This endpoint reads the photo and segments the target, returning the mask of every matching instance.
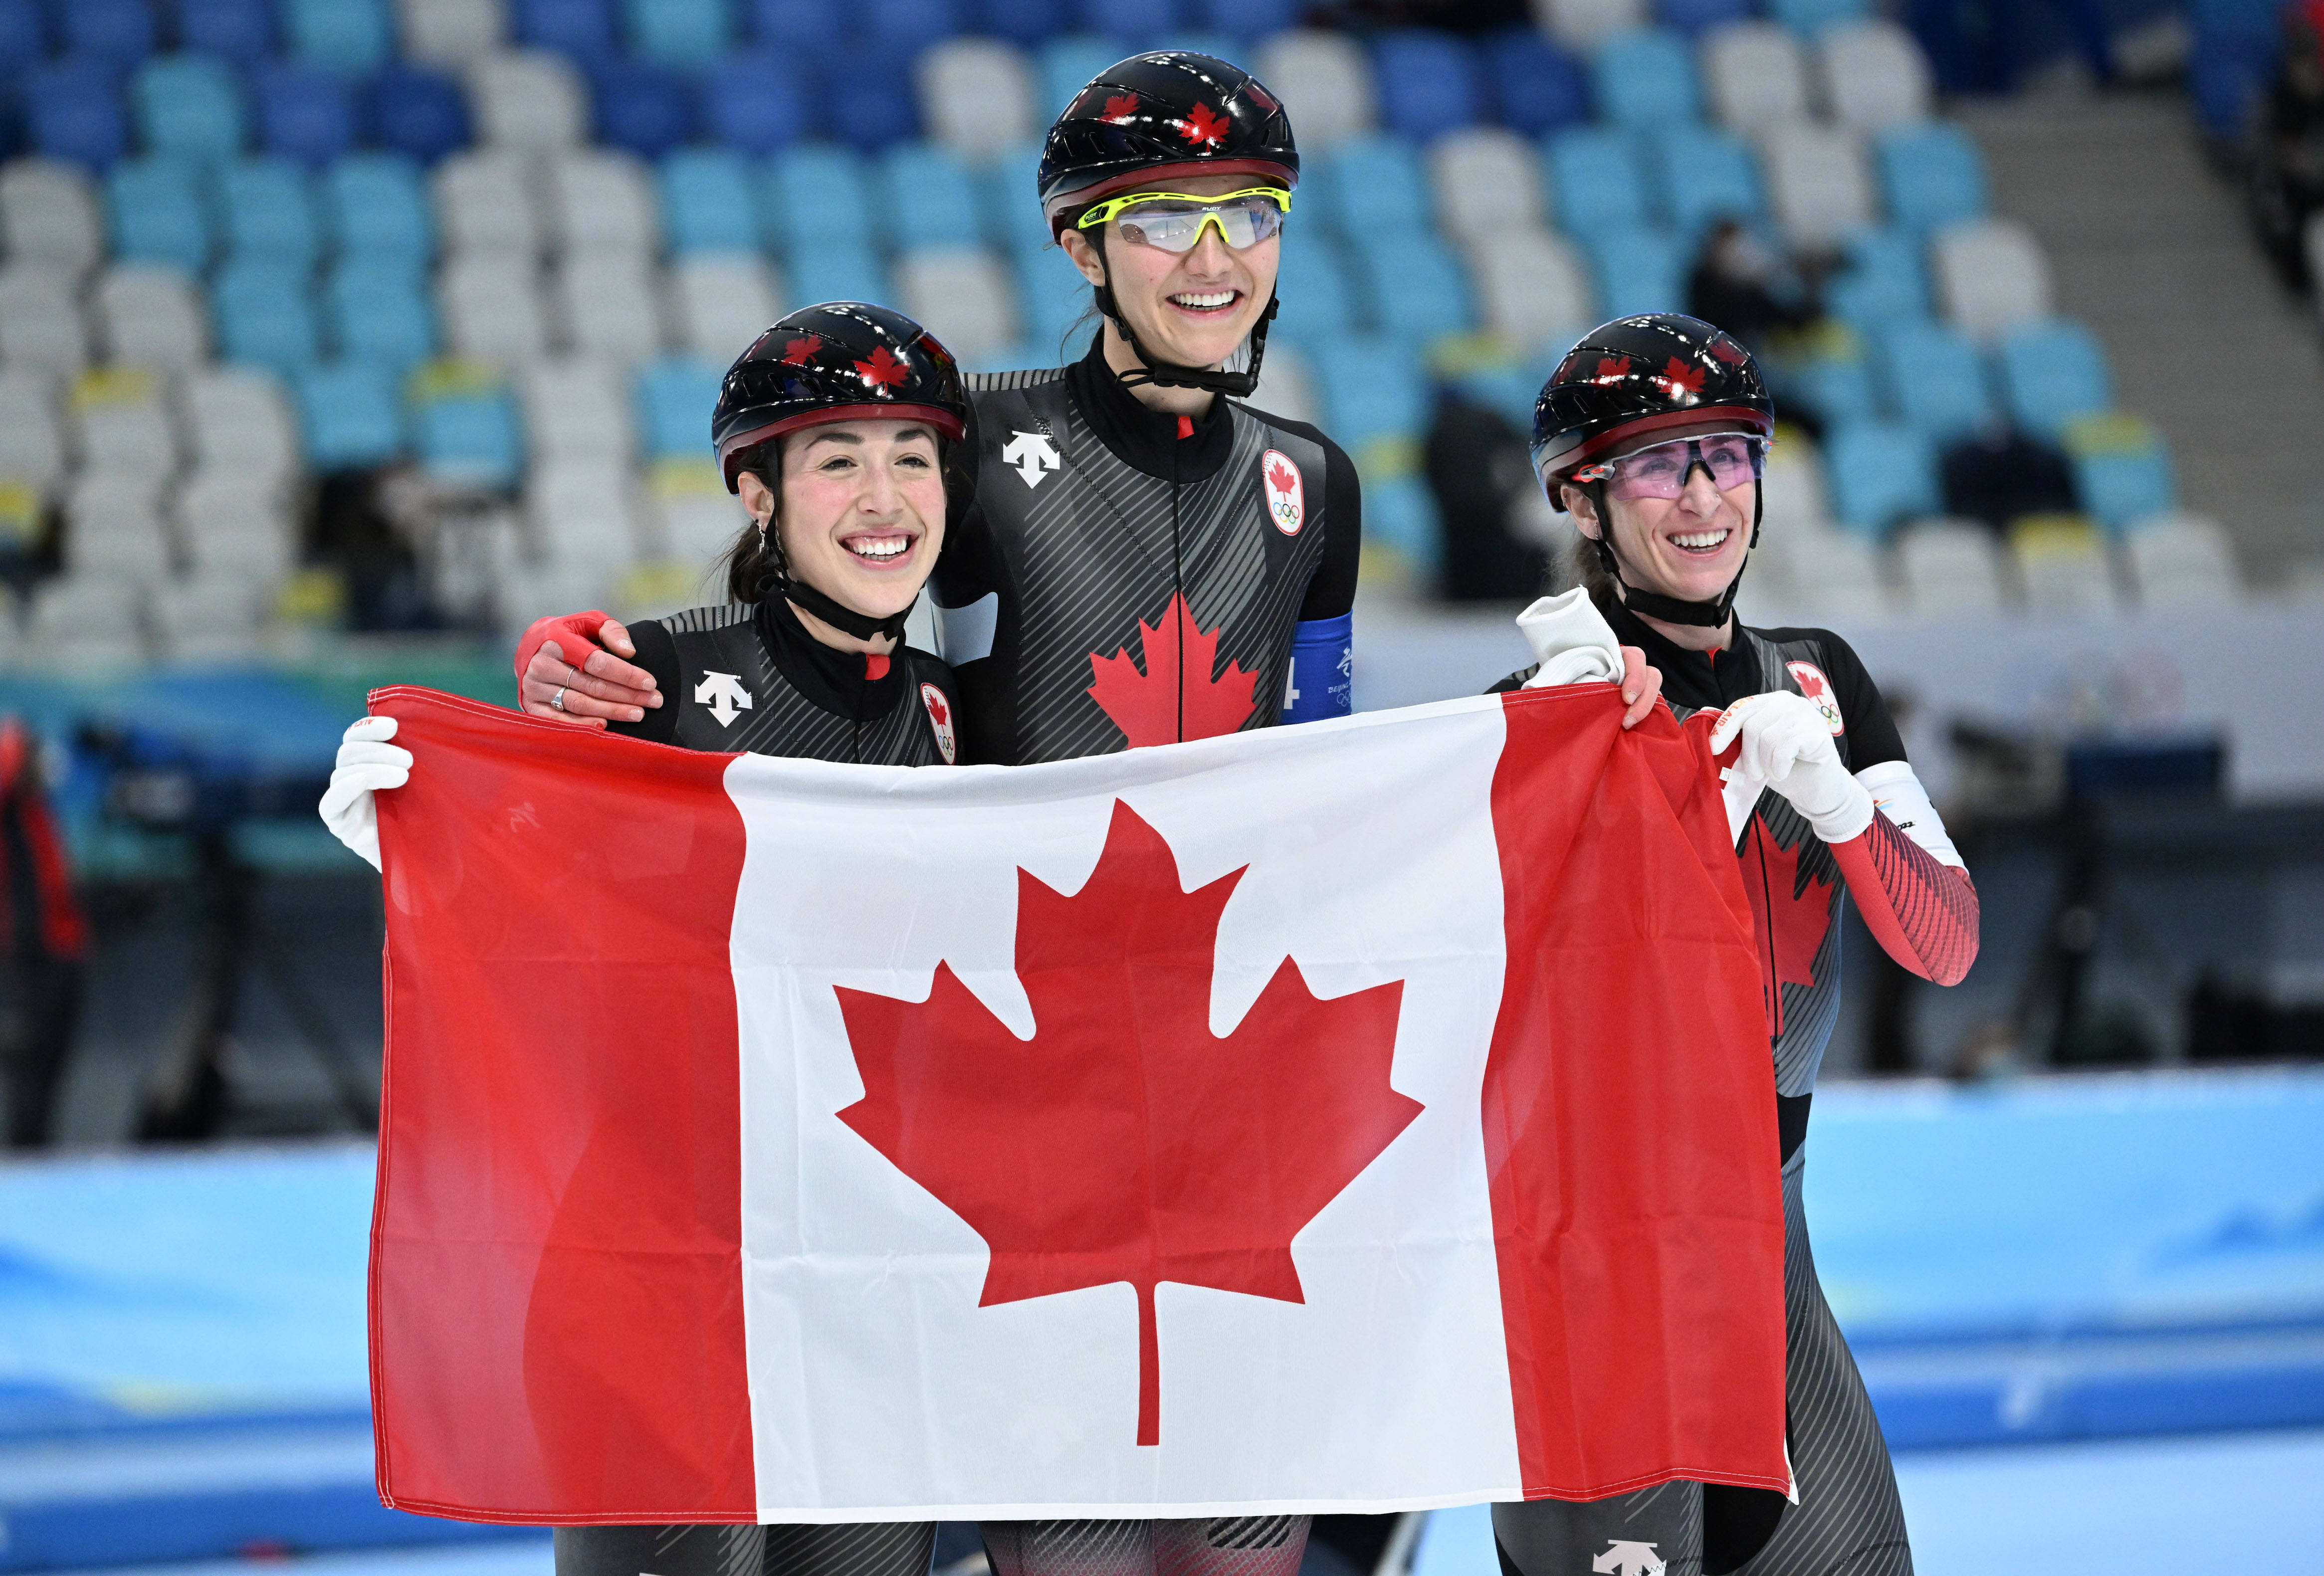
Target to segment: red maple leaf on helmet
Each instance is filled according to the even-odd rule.
[[[784,356],[780,357],[782,364],[797,366],[804,365],[821,350],[823,343],[818,336],[809,335],[787,340]]]
[[[1117,800],[1102,853],[1080,889],[1069,897],[1019,869],[1014,963],[1036,1022],[1033,1038],[1020,1040],[940,962],[924,1002],[835,987],[865,1095],[837,1118],[958,1216],[990,1249],[979,1307],[1125,1282],[1136,1289],[1139,1352],[1137,1443],[1159,1444],[1160,1385],[1155,1288],[1163,1280],[1292,1303],[1305,1302],[1291,1240],[1363,1171],[1424,1108],[1389,1086],[1402,981],[1319,1000],[1286,956],[1240,1023],[1223,1038],[1209,1028],[1219,919],[1246,866],[1188,892],[1166,839]]]
[[[1203,145],[1213,145],[1222,142],[1230,126],[1230,122],[1198,101],[1185,120],[1172,123],[1177,126],[1181,136],[1191,143]]]
[[[1286,460],[1278,458],[1268,465],[1268,480],[1277,492],[1287,493],[1299,485],[1301,478]]]
[[[1615,380],[1628,375],[1631,368],[1630,359],[1627,357],[1600,358],[1598,363],[1595,376],[1597,380]]]
[[[1656,381],[1663,382],[1673,396],[1700,394],[1706,375],[1702,368],[1691,366],[1675,357],[1672,357]]]
[[[1708,346],[1712,354],[1729,365],[1740,365],[1747,358],[1747,354],[1738,344],[1729,336],[1722,333],[1714,336]]]
[[[1740,862],[1745,886],[1758,932],[1757,939],[1769,994],[1767,1009],[1771,1034],[1783,1031],[1781,986],[1813,984],[1812,964],[1824,942],[1832,915],[1831,878],[1799,870],[1801,854],[1807,846],[1804,835],[1789,849],[1780,846],[1756,818]]]
[[[1139,622],[1143,671],[1124,645],[1113,657],[1091,656],[1093,683],[1087,692],[1122,731],[1130,748],[1218,736],[1236,732],[1251,716],[1257,676],[1231,661],[1215,679],[1212,676],[1221,631],[1201,631],[1182,595],[1175,595],[1155,627]]]
[[[1135,94],[1108,97],[1102,118],[1115,124],[1126,124],[1135,117],[1139,106],[1139,100]]]
[[[856,361],[852,364],[865,383],[875,390],[899,384],[906,379],[909,371],[908,363],[892,354],[886,346],[879,346],[870,359]]]

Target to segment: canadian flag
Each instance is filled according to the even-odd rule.
[[[511,1522],[807,1521],[1375,1511],[1532,1497],[1592,1498],[1682,1478],[1785,1489],[1778,1140],[1752,929],[1704,728],[1656,714],[1626,734],[1610,685],[1497,696],[1037,767],[902,770],[684,751],[562,728],[421,689],[374,695],[417,759],[410,785],[378,799],[387,906],[387,1064],[370,1286],[380,1495],[404,1510]]]

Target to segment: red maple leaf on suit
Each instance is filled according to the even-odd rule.
[[[1287,462],[1279,459],[1271,463],[1268,468],[1268,481],[1277,492],[1287,493],[1299,484],[1300,479],[1297,474]]]
[[[1257,676],[1231,661],[1218,677],[1212,677],[1221,631],[1201,631],[1182,595],[1175,595],[1156,627],[1139,622],[1143,670],[1124,646],[1111,658],[1091,654],[1093,682],[1088,693],[1123,732],[1130,748],[1218,736],[1238,731],[1251,716]]]
[[[1139,101],[1134,94],[1108,97],[1102,118],[1115,124],[1126,124],[1136,117]]]
[[[1683,391],[1687,395],[1700,393],[1706,375],[1702,368],[1690,366],[1676,357],[1670,358],[1659,378],[1669,386],[1674,396]]]
[[[823,347],[823,343],[818,336],[809,335],[789,339],[786,343],[785,353],[781,359],[782,364],[798,366],[806,365]]]
[[[1780,846],[1756,818],[1740,864],[1758,935],[1757,940],[1770,994],[1768,1011],[1771,1034],[1782,1032],[1781,985],[1813,983],[1812,964],[1822,945],[1832,917],[1831,880],[1799,871],[1799,859],[1808,843],[1804,835],[1789,849]]]
[[[1201,145],[1212,145],[1222,142],[1230,125],[1227,119],[1214,112],[1206,105],[1197,102],[1187,116],[1176,124],[1180,135],[1190,143]]]
[[[908,374],[908,364],[884,346],[879,346],[870,359],[855,361],[853,366],[867,385],[876,389],[901,383]]]
[[[837,1117],[979,1233],[991,1251],[980,1307],[1127,1281],[1136,1289],[1139,1349],[1137,1442],[1158,1444],[1160,1395],[1155,1287],[1162,1280],[1302,1304],[1291,1240],[1372,1162],[1423,1108],[1388,1085],[1402,982],[1320,1000],[1286,956],[1240,1023],[1222,1038],[1209,1028],[1218,920],[1244,869],[1185,891],[1168,843],[1124,804],[1115,803],[1104,850],[1088,880],[1069,897],[1019,869],[1015,966],[1034,1013],[1034,1037],[1019,1040],[940,962],[922,1003],[835,987],[865,1096]]]
[[[941,694],[930,692],[925,697],[927,708],[935,722],[940,726],[949,723],[949,709]]]

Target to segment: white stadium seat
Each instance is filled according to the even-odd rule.
[[[642,535],[635,478],[626,463],[580,456],[537,465],[527,488],[526,504],[531,532],[545,562],[573,567],[589,567],[608,579],[637,560]]]
[[[931,137],[971,161],[989,161],[1038,134],[1033,70],[1023,51],[1009,42],[991,38],[957,38],[923,51],[916,67],[923,121]]]
[[[564,343],[575,353],[627,365],[659,353],[663,341],[659,284],[643,258],[630,253],[604,253],[567,254],[556,274],[552,292]]]
[[[106,575],[143,583],[159,581],[172,573],[172,549],[161,509],[158,486],[152,480],[124,475],[88,474],[75,483],[68,497],[64,558],[67,572],[76,575]]]
[[[1931,118],[1932,105],[1932,78],[1924,55],[1910,32],[1891,20],[1869,19],[1829,27],[1818,38],[1820,97],[1831,118],[1869,133]]]
[[[563,358],[540,361],[524,370],[516,384],[527,441],[537,462],[549,463],[569,458],[587,458],[628,465],[634,447],[634,415],[625,383],[610,366],[595,361]]]
[[[235,470],[278,483],[289,476],[300,460],[297,426],[281,389],[267,373],[245,367],[215,367],[189,375],[180,390],[185,425],[198,467]]]
[[[1987,341],[2020,324],[2040,320],[2052,315],[2052,292],[2048,263],[2031,230],[2018,222],[2003,219],[1980,219],[1953,225],[1940,232],[1932,243],[1932,281],[1942,315],[1967,334]]]
[[[1759,552],[1774,549],[1779,557],[1788,549],[1780,539],[1793,531],[1815,532],[1831,530],[1831,520],[1824,485],[1822,465],[1812,446],[1795,441],[1774,444],[1767,452],[1763,485],[1766,531]]]
[[[2034,612],[2048,614],[2111,612],[2117,602],[2113,569],[2105,541],[2094,527],[2055,529],[2021,526],[2013,535],[2012,556],[2024,603]]]
[[[32,368],[0,367],[0,477],[32,486],[44,493],[52,491],[62,479],[67,461],[54,377],[44,371]]]
[[[548,161],[548,235],[554,247],[569,252],[618,252],[640,257],[659,252],[662,230],[650,174],[636,158],[618,152],[591,151],[560,153]]]
[[[897,263],[895,276],[903,309],[930,330],[961,361],[972,364],[1015,344],[1017,336],[1015,289],[1008,269],[993,253],[982,248],[962,247],[905,253]]]
[[[1449,239],[1471,244],[1506,230],[1537,228],[1544,221],[1544,188],[1538,156],[1531,142],[1503,127],[1480,127],[1451,133],[1437,139],[1428,149],[1428,161],[1440,221]]]
[[[1912,613],[1924,617],[1995,613],[2003,604],[2002,551],[1991,530],[1976,522],[1938,520],[1907,526],[1898,536],[1895,553],[1904,599]]]
[[[24,263],[0,268],[0,364],[44,368],[61,374],[78,372],[89,360],[88,339],[73,275],[50,264]]]
[[[174,270],[147,265],[118,264],[103,274],[95,291],[97,317],[107,358],[114,363],[151,366],[175,372],[189,372],[208,360],[208,335],[205,313],[190,282]]]
[[[157,642],[165,657],[181,662],[232,662],[248,659],[261,649],[260,632],[268,621],[278,586],[240,573],[197,573],[182,579],[173,578],[149,590],[147,602]]]
[[[2156,609],[2225,608],[2235,604],[2243,593],[2229,536],[2216,520],[2181,512],[2153,517],[2132,526],[2124,546],[2125,567],[2141,604]]]
[[[1792,618],[1821,624],[1884,618],[1888,611],[1888,597],[1881,583],[1877,558],[1871,546],[1855,534],[1838,530],[1811,529],[1789,545],[1788,578],[1783,585],[1782,599]]]
[[[38,158],[15,161],[0,169],[0,252],[8,263],[38,264],[79,276],[97,265],[106,254],[106,233],[98,198],[88,176],[74,164]]]
[[[1754,22],[1724,25],[1707,33],[1700,42],[1699,55],[1707,103],[1716,119],[1737,133],[1751,136],[1808,118],[1808,68],[1800,42],[1791,31],[1774,23]]]
[[[1851,230],[1873,222],[1878,208],[1860,134],[1848,128],[1794,123],[1770,128],[1765,134],[1763,158],[1771,204],[1782,229],[1795,244],[1827,247],[1838,244]]]
[[[88,375],[76,391],[71,403],[75,447],[79,465],[86,474],[144,477],[159,483],[174,475],[180,465],[179,439],[161,376],[138,369]]]
[[[480,150],[454,154],[438,166],[432,180],[434,205],[446,253],[452,256],[492,253],[532,257],[543,250],[544,225],[535,205],[536,165],[524,155],[506,150]]]
[[[198,471],[178,492],[173,502],[179,539],[198,574],[236,574],[257,583],[278,585],[290,571],[294,556],[293,528],[284,489],[278,482],[228,467],[212,466]]]
[[[579,145],[587,140],[589,115],[586,91],[576,71],[562,56],[548,51],[513,49],[479,57],[469,67],[470,100],[477,139],[487,145],[545,152]]]
[[[127,665],[142,660],[144,654],[142,583],[106,575],[67,575],[44,584],[34,597],[27,645],[43,659],[60,666],[88,664]]]
[[[1514,231],[1480,242],[1468,254],[1480,315],[1485,324],[1522,352],[1553,346],[1587,329],[1596,318],[1594,297],[1588,271],[1565,241],[1542,229]]]
[[[446,340],[453,352],[511,367],[520,366],[546,355],[549,340],[535,267],[529,259],[490,254],[456,257],[441,268],[437,287]]]
[[[683,566],[708,567],[724,555],[750,519],[737,500],[715,483],[705,488],[665,491],[654,501],[651,521],[662,554]]]
[[[1586,50],[1617,33],[1651,25],[1653,19],[1648,0],[1532,0],[1531,10],[1540,30],[1570,47]]]
[[[1259,383],[1246,403],[1257,410],[1285,419],[1315,424],[1321,420],[1322,408],[1314,389],[1314,377],[1309,364],[1295,346],[1269,343],[1261,364]]]
[[[1369,57],[1360,44],[1344,34],[1311,30],[1295,30],[1275,34],[1259,48],[1256,73],[1279,97],[1296,122],[1301,147],[1323,151],[1370,130],[1376,120],[1376,95]]]
[[[504,40],[508,23],[500,0],[398,0],[397,12],[404,54],[415,60],[443,65],[460,66],[495,51]]]
[[[702,253],[678,259],[669,271],[669,317],[679,347],[714,362],[730,362],[781,315],[783,294],[773,270],[759,254]]]

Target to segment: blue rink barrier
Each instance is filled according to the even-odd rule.
[[[1818,1094],[1809,1148],[1808,1205],[1820,1270],[1897,1450],[2324,1424],[2324,1071],[2062,1078],[1975,1092],[1922,1085],[1834,1087]],[[372,1488],[364,1287],[374,1161],[368,1146],[337,1144],[0,1164],[0,1572],[221,1557],[251,1551],[378,1548],[514,1533],[383,1509]]]

